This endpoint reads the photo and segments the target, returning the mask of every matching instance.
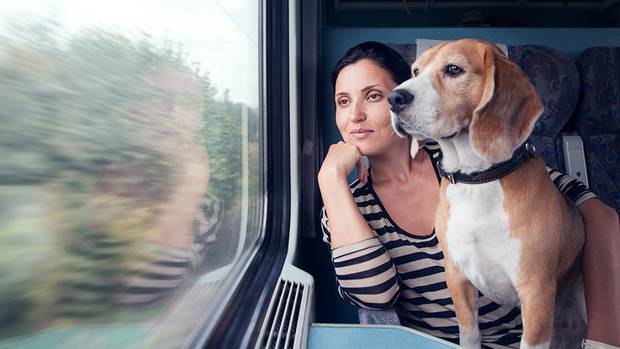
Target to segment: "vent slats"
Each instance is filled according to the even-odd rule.
[[[291,348],[293,342],[290,338],[295,336],[295,332],[291,330],[296,326],[292,325],[298,321],[294,320],[297,319],[297,315],[295,312],[298,303],[300,303],[301,295],[300,291],[299,293],[300,286],[299,284],[294,285],[294,290],[293,294],[290,314],[287,318],[288,321],[286,323],[288,331],[287,329],[286,341],[283,348]],[[293,321],[290,321],[292,317]]]
[[[275,297],[272,303],[273,305],[268,316],[268,331],[262,341],[262,348],[271,349],[292,349],[300,346],[295,346],[295,341],[297,337],[297,326],[299,321],[301,307],[305,289],[304,285],[296,282],[280,280],[275,293]]]
[[[299,290],[299,294],[298,298],[300,301],[297,302],[294,311],[295,319],[300,319],[304,316],[301,313],[301,308],[302,304],[301,300],[303,297],[304,291],[308,292],[307,291],[306,288],[302,285],[300,285]],[[294,336],[296,336],[297,332],[298,325],[301,321],[295,321],[295,322],[291,324],[291,330]],[[293,348],[293,347],[292,343],[289,348]]]
[[[292,285],[290,282],[286,282],[284,288],[285,286],[285,291],[286,299],[285,303],[284,308],[281,314],[278,318],[281,322],[277,336],[277,340],[274,348],[281,348],[281,341],[285,335],[287,328],[288,324],[288,320],[290,316],[290,310],[289,312],[292,293]]]

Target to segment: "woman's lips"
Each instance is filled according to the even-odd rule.
[[[361,129],[359,130],[351,131],[351,136],[354,138],[359,139],[364,138],[370,135],[370,134],[374,131],[365,129]]]

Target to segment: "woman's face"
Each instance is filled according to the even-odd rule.
[[[367,59],[363,59],[342,69],[336,80],[335,87],[336,120],[337,126],[345,142],[351,144],[356,145],[363,155],[373,156],[385,154],[395,143],[405,141],[396,135],[391,125],[389,106],[387,97],[393,88],[397,86],[390,76],[389,72]]]

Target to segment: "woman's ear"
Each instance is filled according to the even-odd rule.
[[[527,139],[544,108],[540,99],[529,79],[518,66],[508,60],[501,50],[493,45],[481,45],[479,49],[483,50],[485,78],[484,90],[479,103],[474,111],[469,130],[470,143],[475,151],[482,159],[492,162],[500,162],[510,159],[514,151]]]

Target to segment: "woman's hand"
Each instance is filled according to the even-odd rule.
[[[362,215],[352,195],[347,178],[353,168],[357,165],[359,173],[363,174],[365,180],[366,172],[361,154],[357,146],[340,141],[336,144],[331,145],[318,173],[318,183],[326,213],[329,218],[327,225],[331,235],[331,245],[333,249],[372,238],[376,236]]]
[[[319,177],[329,178],[333,176],[337,178],[346,178],[351,172],[356,165],[359,179],[366,182],[368,173],[361,154],[357,146],[340,141],[340,142],[331,145],[319,171]]]

